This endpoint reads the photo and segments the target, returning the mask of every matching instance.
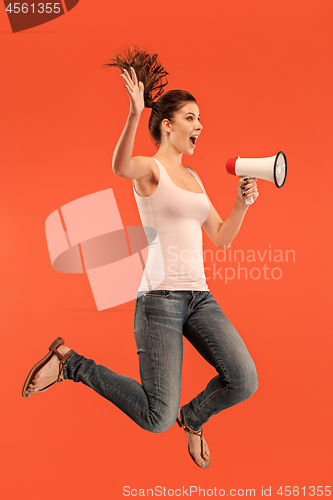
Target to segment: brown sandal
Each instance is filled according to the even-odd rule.
[[[182,409],[180,409],[181,418],[177,417],[176,421],[179,426],[183,428],[186,432],[200,436],[201,442],[201,456],[203,460],[202,465],[197,464],[197,463],[193,455],[191,454],[189,444],[188,446],[188,450],[190,455],[192,459],[199,468],[206,469],[210,466],[210,457],[208,461],[203,458],[203,450],[204,444],[202,428],[200,431],[194,431],[187,426],[185,422],[183,414]]]
[[[64,355],[60,354],[57,349],[59,346],[64,344],[64,340],[59,337],[53,342],[49,348],[49,353],[32,367],[25,381],[22,392],[22,397],[29,397],[27,393],[26,393],[28,385],[31,383],[35,376],[42,367],[45,366],[55,353],[57,355],[60,361],[59,366],[59,372],[57,380],[53,382],[34,394],[45,391],[53,385],[57,383],[62,381],[61,377],[63,368],[65,362],[74,351],[70,350]]]

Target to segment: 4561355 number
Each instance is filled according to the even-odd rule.
[[[277,490],[276,494],[281,496],[293,496],[291,497],[302,496],[331,496],[331,486],[311,486],[307,487],[289,486],[282,487],[282,486]]]
[[[22,3],[14,2],[16,3],[11,3],[7,6],[6,10],[7,12],[16,14],[23,13],[32,13],[30,14],[38,13],[42,14],[43,13],[49,14],[53,13],[57,14],[61,12],[61,2],[53,3],[55,2],[42,3]]]

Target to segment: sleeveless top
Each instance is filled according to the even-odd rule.
[[[148,257],[139,290],[141,292],[152,290],[186,290],[201,291],[208,290],[204,271],[201,226],[208,217],[210,210],[210,205],[201,183],[192,170],[188,169],[198,182],[202,190],[202,193],[195,193],[176,186],[172,181],[163,165],[154,158],[160,173],[158,185],[154,193],[148,197],[141,196],[136,191],[133,184],[134,194],[143,226],[145,230],[149,246]]]

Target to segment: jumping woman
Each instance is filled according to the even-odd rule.
[[[118,374],[78,354],[65,345],[63,339],[57,338],[50,347],[49,353],[32,368],[23,386],[23,396],[30,396],[46,390],[57,382],[67,379],[85,384],[114,404],[145,430],[153,432],[164,432],[176,422],[186,431],[190,456],[200,468],[205,469],[210,466],[210,453],[202,432],[202,426],[214,415],[249,398],[257,390],[257,376],[255,366],[242,339],[223,313],[208,289],[204,271],[202,244],[202,228],[217,247],[228,248],[238,233],[248,208],[244,199],[252,196],[255,201],[259,195],[255,179],[240,179],[237,186],[237,197],[231,214],[224,222],[212,204],[197,173],[183,164],[183,155],[193,155],[203,129],[196,100],[190,93],[180,90],[164,91],[166,73],[157,57],[141,50],[130,49],[126,55],[119,55],[107,65],[119,67],[130,104],[128,119],[114,151],[112,169],[117,176],[132,180],[135,197],[143,226],[152,229],[156,236],[149,241],[149,252],[145,270],[137,296],[134,321],[140,368],[141,384],[130,378]],[[199,394],[179,409],[183,347],[183,335],[217,372],[216,376],[201,388]],[[150,108],[149,131],[159,149],[153,157],[138,156],[132,158],[133,145],[141,114],[145,107]]]

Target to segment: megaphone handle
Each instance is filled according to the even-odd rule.
[[[254,201],[253,197],[252,197],[245,199],[245,203],[246,205],[250,205],[254,203]],[[242,176],[243,179],[249,179],[254,177]]]

